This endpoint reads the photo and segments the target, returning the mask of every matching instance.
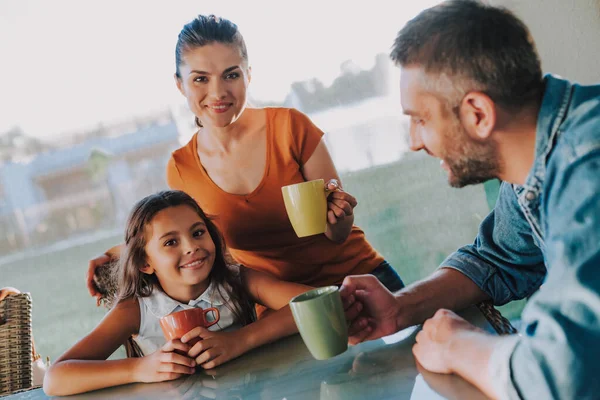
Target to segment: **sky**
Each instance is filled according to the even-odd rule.
[[[351,59],[363,68],[373,67],[375,53],[388,53],[398,30],[422,9],[434,4],[437,0],[372,0],[354,5],[347,1],[331,0],[253,0],[209,1],[108,0],[98,1],[66,0],[0,0],[0,133],[18,125],[28,134],[49,142],[54,137],[137,115],[145,115],[185,102],[174,85],[174,48],[180,28],[199,14],[215,14],[229,19],[237,24],[245,38],[252,68],[251,97],[265,101],[282,101],[292,82],[316,77],[328,85],[339,74],[341,62]]]

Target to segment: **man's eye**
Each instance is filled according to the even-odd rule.
[[[233,73],[230,73],[226,75],[226,79],[232,79],[230,80],[238,78],[240,76],[239,73],[235,72],[231,72]]]
[[[207,77],[203,76],[199,76],[195,78],[194,77],[194,82],[206,82],[208,81]]]

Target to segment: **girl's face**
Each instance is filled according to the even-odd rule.
[[[145,229],[146,241],[145,251],[147,256],[146,265],[142,268],[142,272],[156,275],[164,291],[171,297],[186,302],[198,296],[208,288],[210,274],[215,260],[215,245],[202,218],[190,207],[185,205],[170,207],[157,213]]]
[[[192,48],[185,51],[182,58],[183,62],[179,67],[181,77],[175,77],[178,89],[186,98],[190,109],[199,119],[203,126],[208,126],[221,128],[229,125],[240,117],[246,106],[247,90],[250,80],[250,69],[241,55],[237,46],[218,43],[214,43],[200,47]]]

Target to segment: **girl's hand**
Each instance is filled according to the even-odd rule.
[[[214,332],[202,327],[196,327],[182,337],[181,342],[186,343],[193,338],[198,337],[202,339],[189,350],[188,355],[196,360],[196,364],[205,369],[211,369],[239,356],[247,351],[245,345],[246,341],[241,336],[240,331],[228,332],[218,331]]]
[[[134,373],[135,382],[159,382],[173,380],[185,375],[190,375],[195,373],[196,362],[191,358],[185,355],[190,350],[190,346],[181,342],[180,340],[170,340],[162,348],[147,356],[140,358],[136,369]],[[182,352],[181,354],[174,351]]]
[[[328,207],[327,218],[329,224],[334,225],[343,220],[348,216],[353,215],[353,209],[357,206],[357,201],[353,196],[348,193],[343,191],[337,179],[330,179],[326,185],[326,189],[330,192],[328,196],[327,203]]]

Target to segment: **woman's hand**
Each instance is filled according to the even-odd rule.
[[[327,205],[328,205],[327,219],[329,224],[334,225],[348,217],[353,215],[353,209],[357,206],[357,201],[353,196],[348,193],[343,191],[337,179],[331,179],[326,183],[326,188],[329,192]]]
[[[89,261],[88,270],[86,276],[86,284],[88,291],[91,296],[96,297],[98,307],[99,306],[102,295],[99,290],[94,281],[94,276],[97,268],[111,261],[111,257],[106,254],[103,254]]]
[[[118,260],[120,256],[120,252],[123,245],[119,245],[113,247],[103,254],[89,261],[88,270],[86,276],[86,284],[88,291],[91,296],[96,297],[98,307],[103,294],[99,290],[94,281],[94,276],[97,268],[106,264],[112,261]]]
[[[213,368],[239,356],[249,350],[245,347],[246,342],[239,331],[228,332],[218,331],[210,331],[203,327],[196,327],[182,337],[181,342],[186,343],[193,338],[199,337],[201,340],[198,342],[189,350],[188,355],[194,359],[198,365],[205,369],[209,369]]]
[[[325,234],[328,239],[336,243],[343,243],[348,237],[352,229],[354,219],[353,210],[357,203],[356,199],[351,195],[343,191],[337,179],[330,179],[326,185],[326,189],[330,192],[327,199],[327,230]]]
[[[190,375],[195,373],[196,362],[191,358],[186,355],[190,349],[189,345],[183,343],[179,340],[171,340],[165,344],[162,348],[147,356],[140,358],[138,363],[134,371],[134,380],[137,382],[159,382],[173,380],[185,375]]]

